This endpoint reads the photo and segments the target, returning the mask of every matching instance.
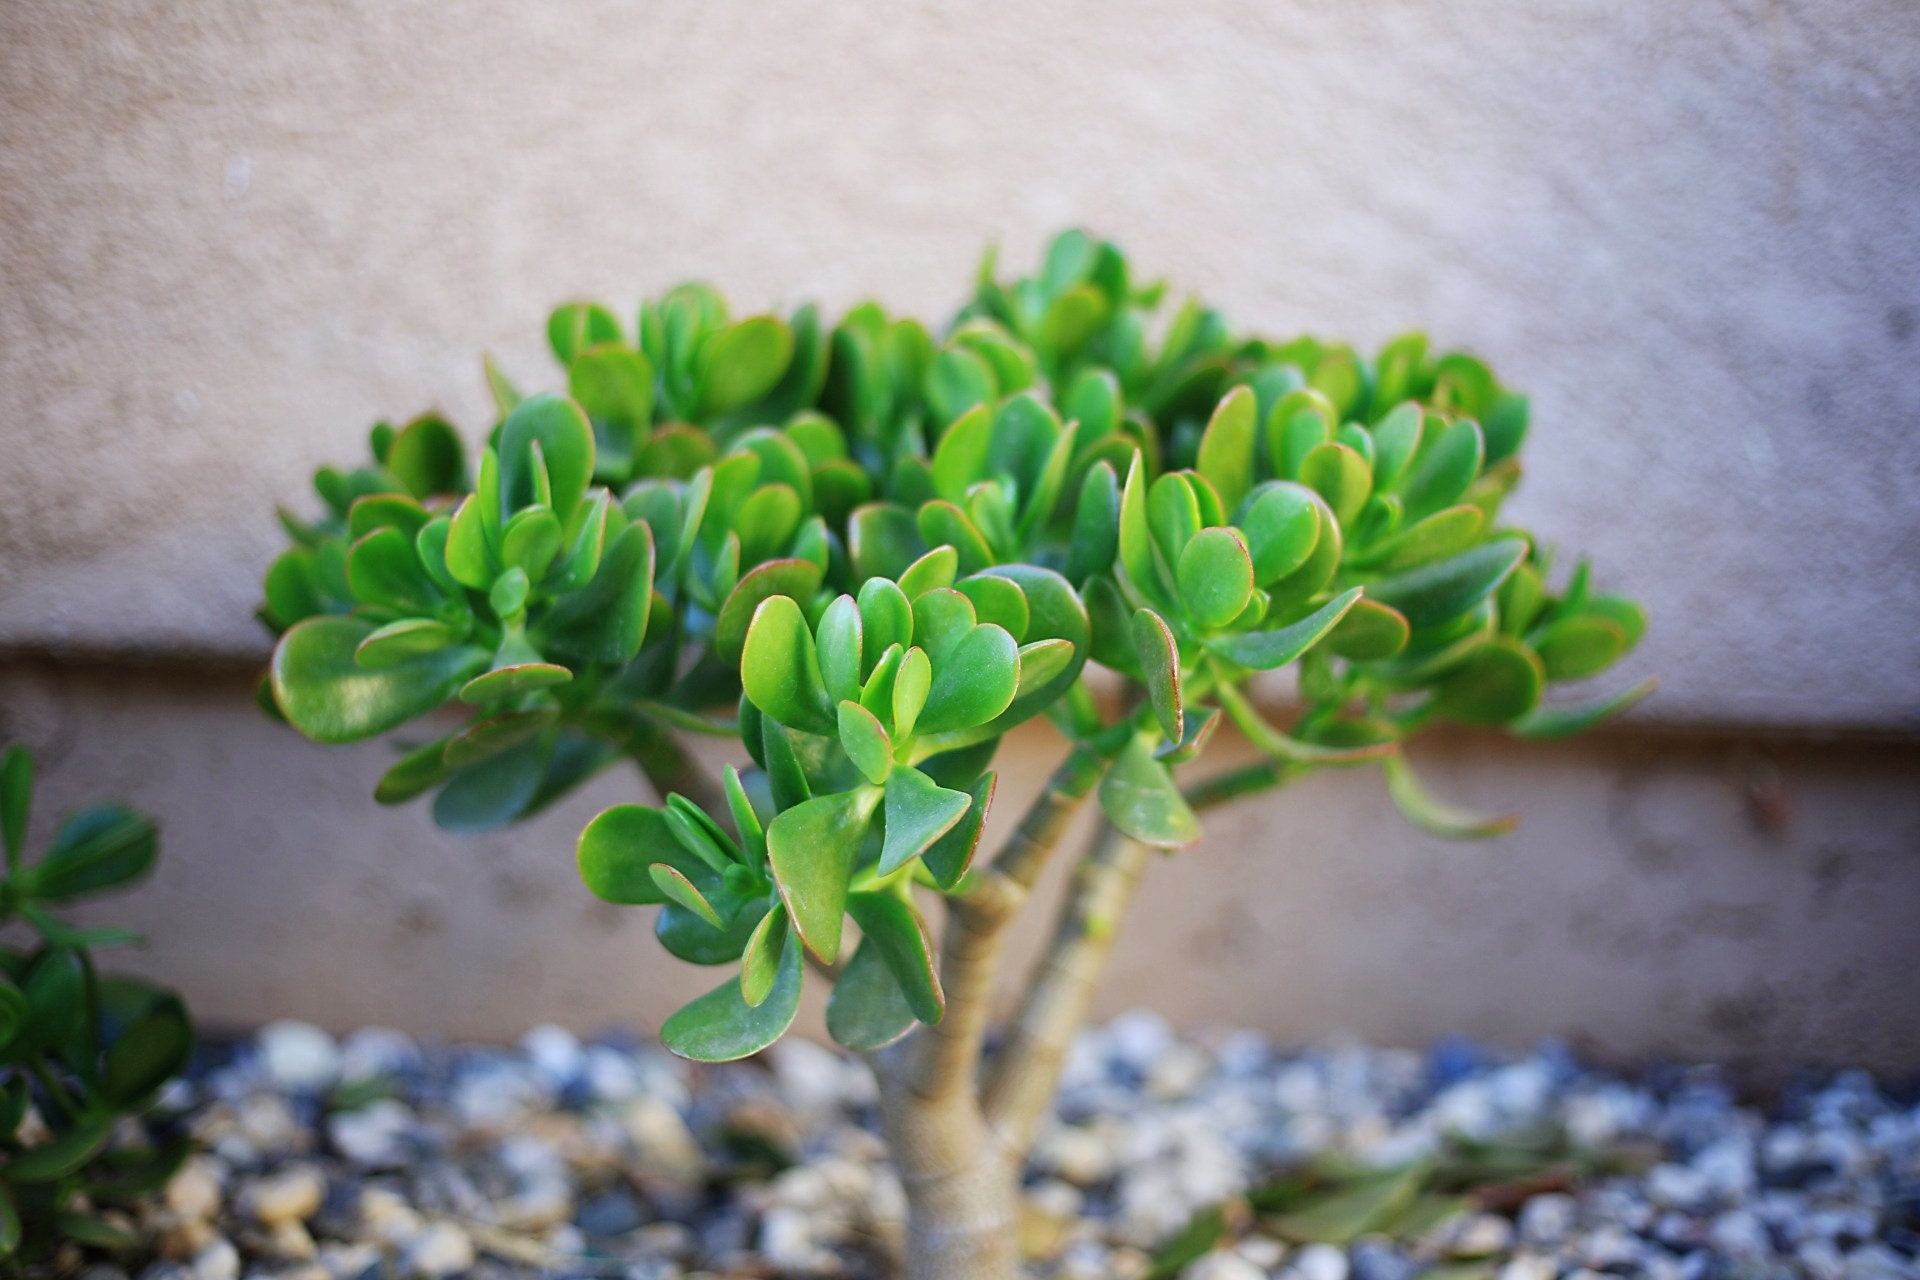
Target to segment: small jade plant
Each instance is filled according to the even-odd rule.
[[[82,899],[127,886],[149,872],[157,853],[153,823],[117,804],[94,805],[66,818],[37,860],[24,857],[34,769],[27,749],[15,745],[0,758],[0,839],[4,840],[5,878],[0,883],[0,925],[22,920],[38,938],[30,951],[0,946],[0,1273],[57,1260],[63,1243],[122,1250],[138,1244],[127,1210],[137,1198],[162,1186],[188,1153],[185,1139],[155,1145],[114,1140],[121,1122],[149,1108],[161,1087],[185,1067],[194,1043],[186,1008],[175,994],[129,977],[98,972],[91,951],[139,941],[121,928],[76,928],[54,913]]]
[[[1245,336],[1193,301],[1160,318],[1161,285],[1140,286],[1116,247],[1071,231],[1055,239],[1037,276],[1001,281],[989,256],[970,301],[941,332],[866,303],[829,326],[815,308],[736,319],[712,288],[687,284],[641,306],[633,334],[601,305],[569,303],[547,325],[566,390],[525,396],[487,361],[498,420],[477,453],[437,414],[374,428],[370,463],[317,475],[323,518],[282,517],[296,543],[267,572],[263,618],[279,637],[262,701],[311,738],[338,743],[412,726],[415,738],[375,791],[386,804],[432,793],[435,820],[453,831],[490,830],[536,811],[610,763],[632,761],[661,801],[610,808],[580,835],[577,863],[590,890],[613,903],[655,906],[658,941],[681,960],[735,970],[661,1028],[670,1049],[710,1062],[752,1055],[787,1031],[807,980],[829,984],[828,1031],[873,1061],[911,1204],[910,1277],[1011,1277],[1017,1172],[1149,853],[1193,844],[1204,808],[1327,768],[1379,767],[1390,799],[1419,827],[1449,836],[1494,836],[1512,825],[1430,799],[1402,751],[1420,729],[1446,721],[1543,739],[1582,730],[1645,695],[1645,686],[1587,706],[1545,705],[1546,688],[1606,670],[1641,637],[1641,609],[1593,589],[1585,563],[1559,576],[1545,547],[1501,517],[1528,425],[1528,404],[1471,355],[1435,353],[1413,333],[1366,359],[1344,344]],[[1004,930],[1084,801],[1100,811],[1047,954],[990,1055],[988,1003]],[[978,853],[1004,734],[1044,718],[1064,742],[1063,761],[990,858]],[[1187,777],[1224,718],[1261,754],[1256,764]],[[744,753],[713,779],[684,745],[689,734],[736,739]],[[1295,667],[1298,704],[1282,726],[1255,683]]]

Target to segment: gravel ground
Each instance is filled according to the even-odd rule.
[[[1338,1280],[1593,1280],[1606,1275],[1679,1280],[1790,1276],[1851,1280],[1920,1276],[1920,1106],[1860,1071],[1807,1077],[1750,1106],[1715,1067],[1660,1065],[1626,1076],[1586,1068],[1557,1046],[1503,1059],[1458,1042],[1424,1053],[1345,1046],[1283,1054],[1252,1033],[1180,1038],[1153,1014],[1131,1014],[1084,1035],[1070,1060],[1056,1124],[1041,1137],[1029,1175],[1022,1234],[1035,1277]],[[370,1028],[340,1039],[291,1021],[266,1028],[172,1090],[163,1107],[204,1145],[146,1214],[164,1253],[138,1280],[334,1280],[543,1275],[667,1280],[680,1277],[890,1276],[905,1204],[875,1131],[874,1084],[863,1065],[806,1042],[786,1040],[760,1062],[699,1069],[628,1037],[582,1041],[555,1027],[536,1028],[515,1051],[423,1045],[398,1032]],[[1349,1165],[1452,1170],[1454,1191],[1427,1220],[1328,1244],[1330,1205],[1285,1217],[1285,1172],[1337,1167],[1361,1189],[1394,1181]],[[1480,1185],[1458,1164],[1461,1151],[1500,1152],[1503,1139],[1552,1152]]]

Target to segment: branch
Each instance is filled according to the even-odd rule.
[[[723,789],[700,763],[658,719],[644,713],[608,711],[604,718],[591,719],[581,726],[605,739],[639,768],[662,803],[670,793],[679,793],[724,824],[729,822],[730,809]]]
[[[1024,999],[1005,1047],[997,1056],[984,1098],[988,1124],[1011,1150],[1025,1150],[1053,1097],[1070,1042],[1082,1023],[1110,955],[1117,926],[1127,910],[1148,860],[1150,847],[1123,835],[1103,820],[1092,846],[1078,867],[1045,956]]]
[[[1248,766],[1219,772],[1188,787],[1183,793],[1189,805],[1197,811],[1213,808],[1240,798],[1284,785],[1309,770],[1305,767],[1281,760],[1264,759]]]
[[[941,979],[947,998],[946,1016],[915,1038],[906,1077],[910,1090],[921,1099],[934,1100],[975,1090],[980,1053],[989,1020],[992,990],[1006,927],[1022,906],[1035,879],[1100,776],[1105,761],[1098,751],[1081,743],[1061,763],[992,862],[962,892],[948,899],[948,917],[942,938]]]

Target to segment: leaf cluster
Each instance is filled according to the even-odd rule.
[[[1117,247],[1071,231],[1054,240],[1035,276],[1001,280],[990,254],[968,302],[942,331],[863,303],[830,327],[816,308],[736,319],[711,287],[687,284],[641,306],[631,335],[605,306],[568,303],[547,326],[566,389],[526,396],[488,361],[497,419],[476,460],[438,415],[373,430],[371,464],[315,477],[326,512],[314,523],[282,515],[296,542],[268,571],[263,619],[280,635],[263,701],[311,738],[342,742],[401,728],[446,705],[471,709],[412,745],[375,793],[391,804],[433,791],[435,819],[453,830],[487,830],[531,813],[618,758],[637,762],[667,799],[602,813],[579,841],[582,875],[602,898],[659,907],[657,935],[674,955],[740,972],[666,1025],[667,1043],[696,1058],[734,1057],[765,1047],[792,1019],[807,958],[837,973],[829,1026],[845,1044],[867,1049],[943,1015],[944,1000],[916,890],[962,894],[994,787],[993,751],[1007,729],[1042,714],[1099,766],[1101,808],[1124,834],[1169,849],[1199,837],[1196,803],[1279,783],[1320,767],[1379,763],[1391,797],[1414,823],[1448,835],[1492,835],[1508,826],[1430,798],[1400,751],[1426,725],[1447,720],[1544,738],[1596,724],[1647,690],[1572,710],[1545,701],[1549,685],[1597,675],[1637,643],[1646,621],[1636,604],[1592,591],[1584,563],[1556,587],[1551,553],[1501,516],[1528,427],[1528,404],[1479,361],[1406,334],[1367,358],[1345,344],[1238,334],[1195,300],[1163,313],[1164,286],[1139,283]],[[1183,786],[1172,771],[1201,755],[1221,720],[1232,720],[1265,758],[1254,767]],[[714,786],[690,769],[679,738],[701,732],[737,738],[751,762]],[[1258,676],[1297,665],[1302,709],[1291,725],[1271,724],[1252,697]],[[1089,662],[1121,676],[1126,693],[1117,712],[1087,682]],[[842,955],[848,916],[860,941]]]
[[[194,1041],[185,1006],[175,994],[130,977],[100,973],[90,951],[138,940],[125,930],[74,927],[53,914],[77,901],[123,887],[147,875],[157,854],[153,823],[117,804],[93,805],[66,818],[37,859],[27,860],[25,844],[34,777],[32,757],[17,745],[0,757],[0,834],[7,864],[0,885],[0,924],[19,918],[38,935],[33,949],[0,948],[0,1263],[11,1265],[43,1258],[63,1239],[114,1249],[137,1243],[123,1225],[100,1212],[160,1187],[188,1152],[184,1141],[155,1146],[109,1146],[118,1123],[150,1106],[162,1085],[185,1068]]]

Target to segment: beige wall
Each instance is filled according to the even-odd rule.
[[[1867,1061],[1900,1069],[1919,1065],[1920,879],[1920,746],[1636,735],[1525,749],[1481,736],[1436,740],[1417,757],[1437,789],[1462,802],[1525,813],[1519,833],[1492,844],[1451,844],[1415,834],[1392,813],[1373,771],[1324,775],[1281,794],[1211,815],[1205,843],[1153,866],[1101,999],[1107,1011],[1144,1003],[1189,1024],[1254,1025],[1295,1040],[1347,1031],[1404,1044],[1462,1031],[1517,1045],[1560,1034],[1611,1052],[1661,1050],[1772,1061]],[[580,885],[570,854],[578,831],[601,805],[646,797],[637,778],[620,772],[512,834],[461,840],[435,831],[423,805],[384,811],[366,798],[392,753],[381,744],[319,748],[253,714],[246,677],[30,663],[0,669],[0,733],[43,744],[48,782],[43,813],[105,794],[124,795],[161,817],[165,850],[154,883],[98,913],[149,931],[152,969],[182,985],[206,1019],[232,1024],[298,1014],[339,1028],[375,1020],[419,1031],[509,1039],[543,1018],[586,1029],[618,1019],[650,1026],[721,976],[674,962],[649,937],[651,911],[598,905]],[[993,827],[1009,827],[1061,749],[1049,731],[1031,730],[1011,741]],[[1051,908],[1033,910],[1022,933],[1024,959]]]
[[[955,303],[987,238],[1024,263],[1053,228],[1085,222],[1249,325],[1378,339],[1413,324],[1482,353],[1534,396],[1536,428],[1520,513],[1653,607],[1654,630],[1624,678],[1663,675],[1634,736],[1532,751],[1466,738],[1427,753],[1454,793],[1529,811],[1521,836],[1455,849],[1408,834],[1364,775],[1340,776],[1218,822],[1209,849],[1155,869],[1153,916],[1126,942],[1110,997],[1307,1036],[1339,1026],[1406,1041],[1457,1028],[1513,1039],[1584,1030],[1613,1046],[1911,1061],[1920,1056],[1920,1003],[1910,997],[1920,859],[1913,734],[1920,714],[1920,8],[1890,0],[1502,3],[661,3],[95,3],[13,0],[0,6],[0,641],[0,728],[47,750],[55,798],[124,792],[164,816],[169,853],[155,889],[116,907],[153,930],[153,960],[217,1020],[287,1013],[503,1036],[538,1018],[657,1017],[702,977],[662,962],[632,918],[588,905],[567,861],[573,834],[613,782],[514,836],[459,843],[365,800],[385,749],[320,750],[254,719],[233,662],[264,652],[248,613],[277,538],[272,505],[302,502],[314,466],[355,456],[369,422],[438,404],[478,429],[482,349],[534,385],[550,380],[541,323],[554,301],[588,293],[620,306],[690,275],[714,278],[746,308],[874,296],[933,315]],[[1795,815],[1782,833],[1757,830],[1741,788],[1777,768]],[[1881,746],[1742,740],[1738,726],[1908,734]],[[133,653],[170,655],[164,667],[114,667]]]

